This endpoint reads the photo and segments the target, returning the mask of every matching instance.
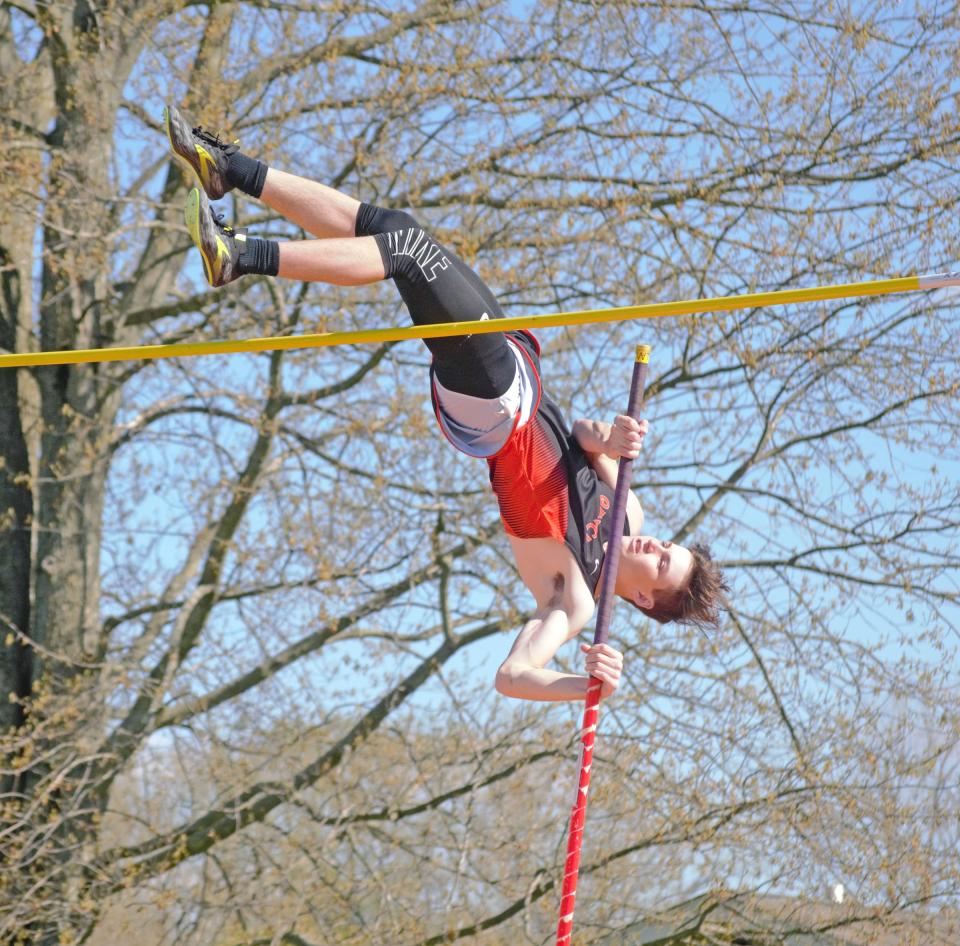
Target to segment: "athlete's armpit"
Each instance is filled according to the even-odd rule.
[[[612,488],[616,487],[619,465],[619,461],[601,454],[596,454],[585,451],[585,456],[601,481]],[[629,525],[630,534],[637,535],[643,530],[644,514],[641,502],[631,489],[628,493],[626,514]]]

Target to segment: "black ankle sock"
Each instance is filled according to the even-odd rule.
[[[257,238],[248,238],[242,246],[242,250],[237,260],[237,268],[240,274],[259,274],[273,276],[278,275],[279,261],[279,242]]]
[[[238,151],[230,155],[226,171],[226,178],[228,183],[249,195],[256,198],[260,197],[268,168],[268,165],[256,159],[247,156]]]

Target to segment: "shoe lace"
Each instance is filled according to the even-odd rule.
[[[235,232],[234,228],[225,222],[225,214],[213,211],[213,215],[214,221],[219,229],[229,236],[233,236]]]
[[[198,126],[192,129],[194,135],[198,137],[205,142],[216,148],[221,149],[224,154],[228,156],[231,155],[239,150],[239,141],[227,142],[221,139],[219,133],[213,134],[204,130],[202,126]]]

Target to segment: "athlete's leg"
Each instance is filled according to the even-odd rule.
[[[356,225],[356,234],[376,241],[387,276],[393,278],[415,325],[502,318],[503,314],[493,295],[472,273],[456,255],[440,244],[407,213],[363,204],[359,208]],[[433,355],[436,376],[442,385],[457,392],[484,398],[500,397],[513,381],[516,373],[516,361],[502,333],[472,335],[424,340]]]
[[[355,238],[355,237],[279,242],[278,276],[301,281],[317,281],[344,286],[363,285],[384,280],[385,272],[381,255],[373,237]]]
[[[250,272],[307,281],[320,281],[343,285],[361,285],[393,277],[415,324],[503,318],[503,313],[488,286],[454,254],[433,240],[408,214],[360,204],[357,200],[326,185],[274,169],[240,152],[238,147],[191,125],[173,105],[165,110],[166,127],[172,150],[194,168],[204,190],[191,192],[187,208],[187,226],[202,255],[208,280],[217,287]],[[500,332],[426,341],[434,357],[434,370],[442,390],[473,397],[497,400],[517,386],[518,356]],[[246,238],[245,234],[228,226],[210,208],[206,197],[219,197],[235,187],[264,203],[321,239],[313,241],[279,242]]]
[[[276,275],[302,281],[319,281],[341,285],[361,285],[380,281],[385,278],[385,270],[380,252],[373,237],[280,242],[247,237],[246,233],[225,223],[221,215],[214,212],[203,189],[193,188],[188,197],[184,215],[188,230],[202,257],[206,276],[212,286],[222,286],[246,274]]]
[[[267,171],[260,198],[263,203],[316,237],[321,238],[354,237],[355,225],[360,202],[353,197],[320,183],[270,167]],[[292,278],[309,278],[294,275]]]

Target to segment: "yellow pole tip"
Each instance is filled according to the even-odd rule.
[[[649,358],[651,350],[651,346],[647,345],[636,345],[636,362],[647,364],[649,362]]]

